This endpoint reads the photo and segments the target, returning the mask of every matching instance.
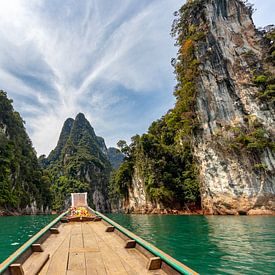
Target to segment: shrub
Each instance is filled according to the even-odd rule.
[[[254,83],[258,85],[261,84],[265,84],[266,83],[268,78],[267,77],[266,75],[259,75],[260,76],[256,76],[254,79]]]

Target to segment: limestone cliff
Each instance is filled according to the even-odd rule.
[[[100,211],[109,211],[108,190],[108,183],[111,170],[111,165],[108,158],[106,145],[103,138],[97,136],[90,124],[83,114],[79,113],[75,119],[70,118],[66,120],[62,129],[59,140],[55,149],[50,154],[45,163],[47,163],[47,168],[53,176],[53,181],[52,190],[54,197],[54,203],[53,207],[57,209],[64,207],[63,203],[69,197],[71,192],[81,192],[88,191],[88,201],[91,206]]]
[[[120,206],[123,211],[123,212],[130,213],[138,213],[142,214],[156,212],[154,213],[161,211],[164,207],[155,201],[151,199],[147,192],[146,191],[146,186],[144,180],[144,176],[141,167],[135,166],[134,169],[132,176],[131,183],[128,188],[128,195],[120,202],[122,206]]]
[[[188,43],[192,45],[192,55],[197,64],[195,103],[194,107],[197,117],[198,126],[194,131],[194,140],[193,145],[195,157],[198,163],[201,191],[202,207],[207,213],[222,214],[241,214],[257,212],[269,213],[267,212],[275,209],[275,159],[274,148],[275,126],[274,95],[274,65],[268,61],[268,51],[272,41],[267,40],[256,30],[252,20],[252,10],[241,1],[237,0],[203,0],[199,1],[189,1],[181,11],[181,19],[186,25],[178,32],[182,34],[181,42],[181,55],[186,54]],[[202,36],[198,39],[194,39],[192,28]]]
[[[206,214],[272,214],[275,209],[275,99],[275,29],[271,26],[264,31],[257,31],[252,20],[253,7],[245,1],[237,0],[190,0],[175,13],[176,17],[172,29],[172,34],[176,39],[176,44],[179,49],[177,56],[172,61],[175,71],[177,82],[174,93],[176,100],[175,107],[160,119],[152,123],[145,135],[132,137],[132,142],[128,147],[122,144],[122,148],[127,154],[125,160],[119,168],[114,179],[113,189],[123,196],[122,207],[127,211],[139,212],[150,211],[154,208],[165,209],[191,210],[196,211],[201,207]]]

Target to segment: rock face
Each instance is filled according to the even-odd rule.
[[[139,213],[143,214],[146,213],[150,213],[157,210],[154,209],[161,209],[160,205],[156,204],[156,203],[151,201],[147,193],[146,194],[144,179],[139,168],[140,167],[135,167],[134,170],[132,178],[132,183],[128,190],[128,196],[124,201],[123,206],[124,212],[129,213]]]
[[[199,63],[199,75],[197,79],[196,110],[201,128],[195,132],[194,153],[198,163],[201,185],[202,206],[206,213],[215,214],[245,214],[252,210],[262,211],[266,213],[270,210],[275,210],[275,157],[274,150],[275,122],[274,102],[270,100],[262,100],[259,96],[259,87],[253,81],[257,75],[264,75],[274,76],[274,68],[264,61],[266,50],[262,36],[256,31],[251,16],[251,9],[238,0],[205,0],[201,1],[189,1],[190,6],[194,5],[193,16],[190,20],[190,25],[195,24],[206,35],[196,44],[195,55]],[[199,5],[199,11],[195,12]]]
[[[109,211],[108,190],[108,183],[111,170],[111,165],[108,159],[107,149],[103,138],[97,137],[93,129],[90,124],[82,113],[79,113],[74,120],[70,118],[66,120],[62,129],[58,143],[55,149],[50,154],[47,160],[48,168],[55,173],[55,177],[65,176],[69,179],[75,179],[88,184],[89,188],[88,195],[88,199],[89,205],[100,211]]]
[[[73,126],[74,121],[72,118],[68,118],[64,123],[61,132],[56,148],[53,150],[51,152],[48,157],[48,162],[53,162],[57,160],[61,156],[62,150],[65,146],[69,138],[71,130]]]

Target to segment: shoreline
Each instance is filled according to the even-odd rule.
[[[16,211],[6,210],[0,209],[0,217],[17,216],[26,216],[43,215],[53,215],[58,213],[54,212],[56,213],[48,212],[39,212],[39,211],[35,213],[29,213],[25,211],[19,212],[21,211]]]
[[[128,211],[120,211],[106,212],[109,214],[125,214],[129,215],[133,214],[138,215],[163,215],[186,216],[238,216],[275,216],[275,211],[270,210],[254,209],[249,210],[246,214],[218,214],[208,213],[205,211],[199,209],[197,210],[180,210],[172,209],[174,210],[166,209],[154,209],[150,211],[150,210],[144,211],[146,210]],[[16,211],[4,210],[0,210],[0,217],[15,216],[24,216],[47,215],[54,215],[62,213],[63,211],[60,212],[52,211],[49,213],[44,213],[40,212],[34,213],[29,213]]]
[[[165,215],[186,216],[192,216],[190,215],[199,216],[275,216],[275,211],[262,209],[252,209],[244,213],[240,213],[236,212],[235,214],[229,213],[210,213],[201,209],[191,210],[162,209],[155,209],[151,210],[137,209],[139,210],[127,211],[114,211],[109,213],[114,214],[122,214],[149,215]]]

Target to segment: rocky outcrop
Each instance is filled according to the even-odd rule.
[[[260,89],[255,80],[259,76],[265,74],[271,76],[273,71],[266,73],[266,68],[271,66],[264,62],[266,49],[263,43],[263,38],[255,28],[251,16],[251,9],[240,0],[206,0],[202,1],[189,1],[192,17],[189,21],[189,27],[193,25],[203,33],[202,39],[195,46],[195,57],[199,62],[196,89],[196,111],[200,128],[195,131],[194,153],[198,163],[201,189],[202,206],[206,213],[213,214],[243,214],[257,212],[268,213],[275,210],[275,155],[274,151],[275,121],[274,101],[260,98]]]
[[[144,178],[139,168],[140,167],[135,167],[134,172],[132,178],[132,183],[131,185],[128,189],[128,195],[126,199],[124,201],[123,206],[124,212],[129,213],[150,213],[154,211],[156,210],[154,209],[161,209],[160,205],[150,200],[150,199],[145,189]]]

